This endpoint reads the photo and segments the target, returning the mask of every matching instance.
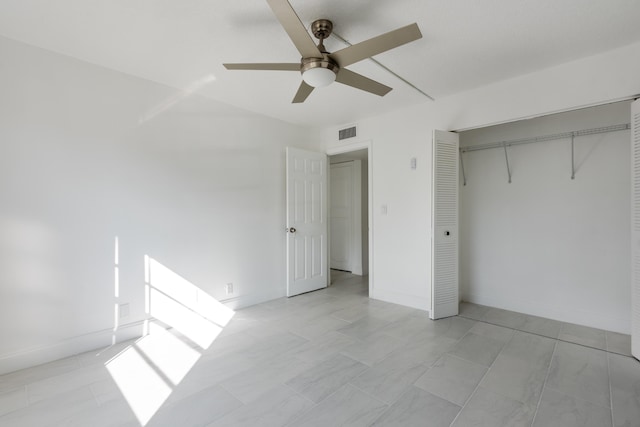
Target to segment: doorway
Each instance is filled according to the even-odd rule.
[[[369,144],[358,144],[358,147],[352,147],[350,151],[328,152],[329,158],[329,195],[328,199],[329,225],[329,261],[331,272],[331,284],[336,278],[343,277],[346,271],[355,276],[361,276],[363,280],[368,280],[369,295],[372,287],[371,264],[372,243],[371,238],[370,167]]]

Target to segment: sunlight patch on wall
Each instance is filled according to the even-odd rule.
[[[183,99],[195,93],[205,86],[216,80],[216,75],[210,74],[190,84],[185,88],[152,108],[140,117],[139,124],[141,124],[152,119],[163,112],[169,109]]]
[[[201,357],[232,318],[235,312],[178,274],[149,256],[145,256],[145,307],[148,317],[147,322],[146,335],[124,350],[118,355],[106,363],[107,368],[141,425],[146,425]]]

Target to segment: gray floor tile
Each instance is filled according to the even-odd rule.
[[[304,372],[307,372],[313,365],[308,362],[297,359],[293,357],[286,357],[267,363],[261,364],[251,369],[242,372],[220,383],[227,391],[244,403],[250,403],[260,396]]]
[[[562,326],[562,322],[530,315],[526,315],[525,322],[520,329],[522,331],[531,333],[555,339],[558,337]]]
[[[325,334],[330,331],[334,331],[349,324],[350,323],[330,316],[320,316],[302,321],[297,320],[289,323],[288,330],[292,333],[309,340],[315,339]]]
[[[75,414],[95,410],[98,406],[88,386],[68,392],[61,393],[57,396],[42,400],[23,408],[12,411],[0,417],[0,425],[4,427],[47,426],[60,426],[67,419],[72,418]]]
[[[356,339],[363,340],[373,334],[378,332],[391,322],[373,317],[365,317],[350,324],[337,329],[337,331]]]
[[[209,427],[232,427],[283,426],[314,406],[314,403],[300,395],[287,386],[279,386],[251,403],[238,408],[215,422],[209,425]]]
[[[433,320],[426,324],[425,330],[415,336],[431,337],[441,336],[458,340],[464,336],[476,323],[476,321],[455,316],[443,319]]]
[[[457,357],[446,354],[438,361],[422,376],[415,382],[415,386],[430,392],[435,395],[461,406],[465,404],[488,369],[483,366],[457,358]]]
[[[10,391],[25,385],[67,373],[72,372],[81,366],[76,356],[63,359],[31,368],[10,373],[0,376],[0,392]]]
[[[352,384],[376,398],[386,403],[394,403],[428,368],[422,358],[414,356],[408,347],[404,347],[363,373],[351,381]]]
[[[342,355],[339,355],[327,360],[300,374],[285,383],[314,402],[318,403],[366,370],[368,366]]]
[[[123,399],[118,401],[111,401],[96,408],[86,408],[75,412],[67,418],[61,421],[59,425],[64,426],[72,426],[111,427],[139,427],[141,424],[137,419],[129,404]]]
[[[472,333],[468,333],[453,347],[450,353],[463,359],[489,367],[493,362],[502,349],[505,344],[504,342],[489,337],[477,335]]]
[[[421,316],[428,317],[428,312],[400,305],[377,300],[372,300],[370,304],[371,309],[370,316],[390,322],[394,322],[408,317],[409,316]]]
[[[606,334],[607,351],[627,356],[631,356],[631,339],[630,335],[611,332],[607,331]]]
[[[0,393],[0,416],[25,407],[29,404],[27,393],[25,387],[20,387],[20,388]]]
[[[334,331],[330,331],[323,335],[308,342],[288,352],[288,355],[304,360],[315,363],[323,361],[335,355],[356,342],[355,339],[341,333]]]
[[[424,313],[412,315],[393,322],[392,322],[381,330],[380,333],[402,338],[409,339],[423,332],[429,328],[434,321],[428,318],[428,315]]]
[[[284,354],[294,349],[307,343],[308,340],[288,332],[282,332],[271,336],[257,340],[253,345],[243,350],[242,354],[253,361],[260,362],[267,362]]]
[[[605,331],[589,327],[567,323],[563,323],[558,339],[569,342],[595,348],[603,350],[606,350],[606,342]]]
[[[217,340],[225,336],[240,332],[246,331],[250,329],[259,325],[259,321],[252,319],[247,319],[237,318],[233,317],[229,322],[222,330],[219,334]]]
[[[404,345],[407,342],[403,339],[381,334],[374,334],[362,340],[357,340],[351,345],[343,349],[341,353],[353,359],[370,366],[382,360],[390,354]]]
[[[355,304],[345,308],[341,308],[331,313],[331,316],[344,321],[352,323],[356,321],[365,317],[369,316],[373,309],[369,305],[363,304]]]
[[[459,316],[475,320],[480,320],[486,313],[491,308],[486,306],[465,302],[461,302],[459,305]]]
[[[363,427],[369,426],[387,409],[387,405],[375,399],[351,385],[347,384],[316,406],[288,425],[288,427],[316,427],[339,426]]]
[[[532,405],[524,404],[515,400],[494,393],[481,387],[479,387],[451,426],[454,427],[496,427],[500,426],[519,427],[529,427],[532,423],[536,407]]]
[[[163,406],[151,419],[147,426],[150,427],[156,427],[165,426],[169,427],[182,426],[204,426],[222,417],[242,405],[240,401],[234,397],[220,386],[213,386],[213,387],[203,390],[193,395],[188,399],[184,399],[170,405]]]
[[[432,321],[426,312],[367,298],[367,279],[340,272],[331,288],[290,298],[282,298],[239,311],[178,384],[172,385],[185,373],[165,364],[177,353],[168,347],[154,359],[154,370],[166,377],[169,395],[161,393],[152,403],[152,390],[142,389],[134,393],[105,373],[105,363],[132,343],[123,343],[0,377],[0,426],[51,426],[140,427],[137,416],[154,416],[151,424],[188,426],[197,425],[331,426],[338,425],[410,425],[447,424],[459,404],[465,404],[454,420],[454,426],[531,426],[538,401],[540,409],[535,419],[536,426],[611,425],[621,427],[640,426],[640,361],[619,354],[629,354],[630,336],[467,303],[460,304],[460,316]],[[154,407],[145,413],[136,396],[141,395]],[[560,337],[578,344],[543,337]],[[609,353],[588,346],[607,348]]]
[[[518,330],[521,330],[527,320],[527,316],[523,314],[496,308],[492,308],[480,319],[485,322]]]
[[[76,370],[53,377],[31,383],[27,388],[30,403],[53,397],[62,392],[71,391],[85,386],[89,386],[95,382],[111,378],[107,370],[104,366],[90,366],[76,369]]]
[[[640,362],[633,358],[622,356],[615,354],[608,354],[609,361],[612,398],[614,426],[636,426],[640,425]]]
[[[79,354],[76,358],[80,366],[88,367],[89,366],[102,366],[111,359],[131,345],[135,343],[136,340],[128,340],[126,341],[120,342],[110,346]]]
[[[556,350],[553,357],[546,385],[547,387],[593,403],[602,406],[610,406],[610,400],[608,366],[606,353],[599,350],[565,342],[559,341],[556,346]]]
[[[501,355],[509,356],[523,360],[532,365],[532,367],[546,370],[549,366],[553,353],[556,344],[556,340],[524,332],[516,331],[513,337],[505,347]]]
[[[422,337],[410,340],[405,345],[389,355],[388,358],[395,358],[399,360],[405,360],[405,364],[422,364],[428,367],[434,363],[445,353],[452,350],[459,340],[442,335],[436,336],[430,336]]]
[[[521,332],[517,332],[498,357],[481,383],[482,387],[501,395],[532,405],[537,405],[545,381],[555,345],[555,340]]]
[[[411,387],[408,391],[399,398],[372,426],[400,426],[448,427],[461,409],[459,406],[438,397],[430,393],[415,387]]]
[[[478,322],[468,331],[471,333],[482,336],[491,338],[505,343],[509,341],[514,334],[514,330],[512,329],[494,325],[487,323],[482,322]]]
[[[124,401],[125,399],[120,389],[116,383],[111,377],[109,379],[97,382],[91,385],[90,389],[96,400],[99,405],[104,405],[112,401]]]
[[[609,408],[602,407],[557,391],[545,388],[541,399],[539,408],[535,416],[534,427],[611,427],[611,412]]]
[[[250,360],[242,354],[228,354],[220,357],[199,361],[180,383],[174,388],[173,392],[168,401],[176,401],[185,398],[242,373],[250,370],[256,368],[256,363]]]

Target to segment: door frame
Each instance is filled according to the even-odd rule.
[[[337,147],[331,147],[326,149],[327,156],[329,156],[367,149],[367,184],[368,198],[367,202],[368,230],[368,290],[369,298],[373,297],[374,283],[374,240],[373,201],[373,176],[372,172],[373,168],[372,162],[373,152],[373,147],[372,140],[365,140],[367,141],[356,142]],[[327,161],[327,168],[330,168],[330,161]],[[331,281],[330,274],[330,269],[328,266],[329,274],[329,282]],[[330,247],[330,241],[327,246]],[[330,195],[327,196],[329,201]],[[330,239],[329,232],[328,239]]]

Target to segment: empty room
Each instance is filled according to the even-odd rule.
[[[640,2],[563,0],[530,2],[271,0],[209,1],[2,0],[0,10],[0,426],[535,426],[640,426],[640,48]]]

